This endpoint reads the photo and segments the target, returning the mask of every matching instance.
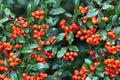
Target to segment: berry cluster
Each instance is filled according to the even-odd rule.
[[[99,34],[95,34],[90,37],[86,39],[86,42],[91,45],[98,45],[102,40],[101,36]]]
[[[110,76],[110,78],[116,78],[120,72],[120,60],[116,60],[112,58],[111,59],[107,59],[103,62],[107,65],[105,69],[105,74],[108,76]]]
[[[3,53],[7,52],[12,51],[13,47],[14,46],[10,45],[10,43],[7,43],[3,42],[5,43],[1,42],[0,43],[0,52],[5,52]]]
[[[65,30],[65,37],[67,41],[68,39],[69,34],[72,30],[73,33],[75,33],[81,28],[75,23],[71,23],[73,24],[68,27],[66,25],[65,29],[63,26],[63,30]]]
[[[26,34],[24,30],[17,26],[13,26],[12,29],[12,38],[16,39],[19,35],[27,36],[26,35]]]
[[[83,65],[81,69],[82,70],[74,70],[74,75],[72,76],[72,80],[86,80],[87,74],[89,73],[89,69],[88,71]]]
[[[23,76],[24,80],[45,80],[48,76],[49,75],[43,72],[40,72],[38,76],[34,75],[33,76],[29,76],[25,73],[22,73],[22,78]]]
[[[0,74],[0,80],[13,80],[9,78],[2,74]]]
[[[74,58],[78,56],[78,53],[76,52],[67,52],[63,57],[64,60],[69,61],[67,60],[74,61]]]
[[[64,30],[65,30],[64,27],[66,23],[66,21],[67,20],[63,19],[59,22],[60,27]]]
[[[7,72],[8,70],[9,69],[5,66],[0,66],[0,71],[2,71]]]
[[[13,47],[10,43],[4,43],[6,42],[2,43],[4,42],[0,42],[0,52],[2,52],[2,55],[4,58],[7,57],[6,52],[8,52],[12,51]]]
[[[98,24],[98,21],[97,16],[96,18],[95,16],[91,18],[91,22],[96,25]]]
[[[108,37],[114,39],[112,40],[117,40],[117,37],[114,30],[111,30],[111,31],[107,33],[107,35]]]
[[[70,31],[73,31],[71,32],[75,33],[80,29],[80,25],[79,27],[76,23],[72,23],[69,27]]]
[[[84,14],[87,14],[89,10],[88,7],[79,6],[78,8],[78,12],[79,11]]]
[[[11,67],[14,67],[20,64],[21,63],[21,59],[17,58],[13,52],[12,51],[9,55],[8,62]]]
[[[3,48],[4,48],[3,52],[5,52],[12,51],[13,47],[10,43],[3,43]]]
[[[109,42],[106,42],[105,44],[105,48],[109,53],[113,54],[117,54],[118,52],[119,50],[120,52],[120,45],[112,46],[113,45]]]
[[[98,61],[98,58],[94,55],[96,54],[95,50],[91,50],[91,51],[87,53],[95,60]]]
[[[55,54],[53,53],[47,52],[49,51],[44,51],[44,56],[46,59],[50,59],[55,58]]]
[[[103,52],[101,54],[102,59],[103,57],[104,59],[107,55]]]
[[[0,60],[0,71],[2,71],[7,72],[8,70],[8,68],[4,65],[4,61],[2,60]]]
[[[93,65],[89,65],[91,66],[89,67],[91,71],[93,71],[94,72],[96,68],[100,63],[101,62],[94,62],[94,64]]]
[[[17,49],[21,49],[22,47],[22,45],[20,44],[16,44],[15,47]]]
[[[69,34],[72,30],[73,33],[75,33],[80,29],[80,25],[79,27],[76,23],[73,23],[69,26],[67,26],[65,25],[66,21],[65,19],[62,19],[59,24],[63,31],[64,29],[65,33],[65,37],[67,41],[68,39]]]
[[[44,64],[46,63],[46,59],[43,55],[43,58],[41,55],[37,54],[30,54],[31,58],[35,58],[37,62]]]
[[[78,30],[80,31],[77,31],[76,36],[75,34],[76,38],[78,38],[82,41],[86,39],[95,33],[97,30],[96,28],[92,28],[88,30],[86,30],[86,29],[82,31]]]
[[[42,36],[43,36],[48,32],[49,28],[50,27],[46,24],[44,24],[41,26],[34,24],[33,26],[34,32],[33,30],[34,34],[34,38],[38,40],[41,40]]]
[[[44,41],[40,41],[40,44],[38,48],[37,46],[37,51],[41,51],[43,47],[45,44],[45,42]]]
[[[54,42],[56,40],[56,36],[53,36],[49,39],[51,40],[46,41],[45,45],[46,44],[48,46]]]
[[[44,19],[44,14],[45,14],[44,10],[40,10],[38,11],[32,12],[32,16],[37,19]]]
[[[83,21],[84,25],[86,23],[88,19],[86,15],[85,17],[84,15],[82,23]]]
[[[25,20],[23,17],[18,17],[18,20],[17,20],[22,26],[22,28],[27,28],[30,24],[26,21]]]

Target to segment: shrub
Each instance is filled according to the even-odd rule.
[[[0,3],[0,79],[3,80],[67,80],[119,80],[120,66],[120,61],[119,57],[120,53],[120,26],[119,28],[120,22],[120,2],[117,0],[104,0],[106,1],[98,0],[28,0],[30,1],[24,0],[1,0]]]

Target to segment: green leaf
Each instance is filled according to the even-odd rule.
[[[23,50],[22,48],[21,53],[25,53],[23,54],[28,53],[29,53],[33,52],[32,48],[28,47],[23,47]]]
[[[16,40],[18,43],[25,43],[25,40],[23,36],[21,35],[20,34]]]
[[[120,27],[116,27],[115,30],[116,34],[118,37],[119,39],[120,37]]]
[[[88,28],[93,28],[93,25],[91,21],[89,21],[91,20],[87,21],[87,24]]]
[[[48,51],[52,49],[52,47],[50,46],[48,46],[43,49],[47,51]]]
[[[75,5],[74,10],[74,12],[75,14],[78,9],[80,0],[74,0],[74,7]]]
[[[32,5],[29,3],[27,7],[27,16],[30,16],[32,11],[31,7],[32,9]],[[40,0],[38,0],[38,1],[39,1]]]
[[[67,52],[67,48],[65,47],[64,47],[59,51],[58,50],[57,57],[59,58],[63,57],[66,52]]]
[[[96,70],[101,71],[103,71],[104,73],[106,65],[104,63],[100,63],[96,68]]]
[[[16,20],[15,22],[14,20],[13,25],[20,26],[21,26]]]
[[[23,73],[20,72],[21,68],[18,72],[17,70],[18,78],[20,80],[24,80],[22,76],[20,75]]]
[[[67,17],[71,17],[74,16],[70,13],[67,12],[63,14]]]
[[[20,68],[26,67],[26,64],[23,62],[22,61],[19,65]],[[23,58],[22,60],[24,61]],[[27,57],[28,59],[28,56]]]
[[[32,49],[33,48],[37,48],[38,46],[38,44],[30,44],[26,47],[30,47]]]
[[[11,9],[5,8],[4,11],[7,16],[10,16],[12,14],[10,10]]]
[[[104,80],[111,80],[107,75],[105,78],[104,76]]]
[[[28,28],[24,28],[24,31],[27,33],[29,33],[30,29]]]
[[[107,32],[104,30],[100,30],[99,33],[103,40],[106,40],[107,38]]]
[[[7,38],[8,37],[4,36],[3,37],[1,40],[2,42],[6,42]]]
[[[34,1],[32,5],[32,11],[36,8],[40,1],[41,0],[34,0]]]
[[[50,17],[45,19],[47,23],[47,24],[52,25],[53,21],[53,19],[54,18]]]
[[[55,1],[53,0],[45,0],[46,5],[47,4],[49,4]]]
[[[3,1],[4,0],[0,0],[0,5]]]
[[[65,35],[64,33],[60,33],[57,37],[56,42],[59,42],[63,40]]]
[[[55,55],[58,49],[58,46],[54,46],[52,50],[52,51]]]
[[[56,8],[60,6],[61,2],[61,0],[54,0],[53,4],[51,5],[55,8]]]
[[[100,77],[104,77],[104,72],[100,71],[95,71],[95,74]]]
[[[25,70],[26,73],[29,72],[30,68],[31,70],[31,65],[29,64],[27,64]]]
[[[78,24],[81,25],[83,25],[82,20],[80,17],[78,20]]]
[[[72,76],[71,75],[73,74],[69,71],[64,71],[64,73],[62,73],[62,77]]]
[[[55,18],[50,17],[45,19],[48,25],[49,24],[51,26],[55,26],[58,22],[60,18],[59,17],[55,17]]]
[[[109,3],[104,3],[102,7],[102,9],[107,10],[105,9],[112,8],[112,5],[108,4]]]
[[[103,0],[94,0],[96,3],[100,5],[102,1]]]
[[[105,27],[105,23],[102,19],[102,17],[99,17],[98,20],[98,24],[100,28],[104,28]]]
[[[99,78],[97,77],[93,77],[92,80],[99,80]]]
[[[5,58],[4,60],[4,64],[6,67],[10,67],[7,60],[9,59]]]
[[[57,8],[53,8],[50,12],[51,15],[58,15],[64,13],[66,11],[62,8],[61,7]]]
[[[49,65],[46,63],[47,64],[38,63],[31,66],[33,67],[31,69],[35,71],[42,69],[49,69]]]
[[[86,63],[90,65],[92,64],[92,61],[91,60],[86,58],[85,60],[85,64]]]
[[[87,77],[86,80],[91,80],[91,78],[89,77]]]
[[[69,33],[68,39],[68,43],[71,45],[74,40],[74,35],[72,31]]]
[[[86,63],[83,63],[83,67],[84,65],[88,70],[89,66],[87,63]]]
[[[11,18],[15,18],[16,16],[15,12],[14,14],[13,12],[10,16]]]
[[[0,12],[3,12],[4,8],[4,4],[0,4]]]
[[[105,2],[109,3],[113,3],[115,1],[113,0],[109,0]]]
[[[34,21],[34,18],[32,17],[28,17],[27,20],[30,24],[32,21]],[[24,29],[26,29],[25,27]],[[28,27],[28,29],[29,29],[29,28]]]
[[[15,71],[14,73],[13,69],[9,74],[10,74],[10,78],[13,80],[18,80],[18,76],[17,75]]]
[[[87,15],[88,18],[90,18],[97,15],[99,11],[99,10],[94,8],[94,9],[89,10],[88,14]]]
[[[2,18],[1,20],[0,18],[0,24],[2,24],[8,21],[10,19],[6,18]]]
[[[117,24],[117,21],[118,15],[113,15],[112,20],[112,24],[115,25]]]
[[[59,17],[54,17],[53,20],[53,24],[50,26],[55,26],[58,22],[60,19]]]
[[[107,30],[105,31],[110,31],[112,28],[112,24],[110,23],[108,23],[105,28]]]
[[[118,16],[120,14],[120,10],[119,12],[120,8],[120,1],[115,7],[115,12]]]
[[[69,45],[68,47],[70,51],[77,51],[75,52],[79,51],[78,47],[74,45]]]
[[[8,37],[11,37],[11,32],[6,31],[2,32]]]

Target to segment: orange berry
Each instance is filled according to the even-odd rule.
[[[108,17],[103,17],[102,19],[106,22],[108,22]]]
[[[45,14],[44,10],[41,10],[39,11],[40,15],[44,15]]]
[[[86,37],[82,36],[80,38],[81,41],[85,40],[85,38]]]
[[[46,44],[47,46],[50,45],[50,41],[46,41]]]
[[[41,15],[41,16],[38,17],[43,20],[44,18],[45,17]]]
[[[15,65],[12,61],[10,64],[11,67],[14,67]]]
[[[39,11],[35,11],[35,15],[40,15],[40,12]]]
[[[44,45],[44,41],[42,41],[41,40],[40,45]]]

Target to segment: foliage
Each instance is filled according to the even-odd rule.
[[[120,1],[118,0],[60,0],[28,0],[30,1],[24,0],[0,0],[0,80],[67,80],[65,79],[72,80],[119,80],[120,66],[120,57],[119,59],[120,51],[120,11]]]

